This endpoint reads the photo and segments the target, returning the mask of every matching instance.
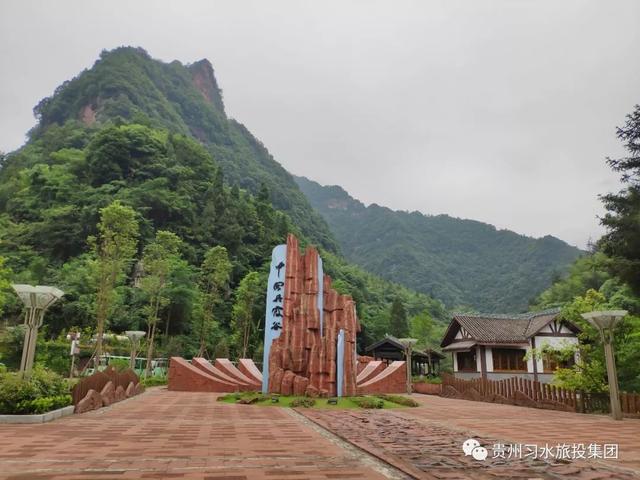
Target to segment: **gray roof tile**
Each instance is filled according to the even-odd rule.
[[[475,341],[490,343],[525,343],[533,335],[560,314],[560,309],[554,309],[537,312],[531,312],[524,314],[507,315],[495,314],[455,314],[453,317],[471,336]]]

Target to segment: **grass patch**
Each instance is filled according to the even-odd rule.
[[[398,408],[400,405],[386,399],[372,396],[349,397],[333,398],[336,402],[335,404],[329,403],[329,398],[313,398],[302,396],[262,395],[258,392],[238,392],[220,396],[217,400],[224,403],[241,404],[248,404],[268,407],[269,406],[292,408],[347,409],[370,408],[379,408],[383,409]]]
[[[412,377],[412,382],[415,383],[419,383],[438,384],[442,384],[442,379],[443,378],[439,377],[419,376],[416,376]]]
[[[411,398],[400,395],[385,394],[377,395],[378,398],[403,406],[410,407],[417,407],[421,404],[415,400]]]
[[[169,379],[165,376],[151,376],[149,377],[145,377],[141,378],[140,382],[143,386],[148,387],[158,386],[163,385],[167,385]]]

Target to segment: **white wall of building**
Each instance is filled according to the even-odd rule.
[[[536,350],[541,349],[543,346],[547,345],[553,348],[562,348],[568,345],[574,345],[578,344],[578,339],[575,337],[565,337],[543,336],[536,336],[535,339]],[[539,373],[543,372],[543,361],[541,358],[537,360],[537,369]]]
[[[557,336],[535,336],[536,349],[541,349],[545,344],[555,348],[561,348],[569,344],[574,345],[578,343],[577,337],[570,337],[562,336],[558,337]],[[493,373],[494,371],[492,347],[485,347],[485,356],[486,368],[488,373]],[[482,372],[481,346],[476,346],[476,370],[478,373]],[[534,359],[537,363],[537,371],[540,375],[544,372],[543,359]],[[534,370],[533,366],[534,358],[527,358],[527,372],[533,374]],[[458,373],[457,354],[453,354],[453,371]],[[531,356],[531,345],[521,349],[525,351],[525,355]],[[571,333],[565,326],[561,333]],[[550,327],[545,327],[543,333],[551,333],[544,331]]]
[[[485,355],[487,372],[493,372],[494,370],[493,365],[493,361],[492,348],[490,347],[485,347]]]

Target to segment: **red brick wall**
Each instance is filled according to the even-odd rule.
[[[181,391],[212,392],[233,392],[238,391],[238,385],[214,378],[188,363],[187,361],[180,357],[171,357],[169,366],[168,385],[168,390]]]
[[[358,394],[371,394],[394,393],[407,393],[406,380],[406,362],[394,362],[375,377],[368,380],[358,386]]]
[[[413,391],[417,393],[435,395],[440,395],[442,388],[441,384],[417,383],[413,383]]]

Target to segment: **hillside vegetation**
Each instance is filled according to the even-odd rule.
[[[417,212],[396,211],[374,204],[367,207],[338,186],[322,186],[304,177],[296,177],[296,181],[313,206],[325,219],[335,235],[346,258],[371,272],[443,301],[447,306],[489,312],[517,312],[526,310],[528,303],[542,291],[577,258],[581,255],[581,251],[552,236],[536,239],[523,236],[507,230],[497,230],[494,226],[476,221],[459,219],[444,215],[430,216]]]
[[[175,134],[190,135],[201,142],[220,166],[229,182],[256,194],[263,184],[268,188],[273,204],[276,208],[287,212],[308,238],[316,243],[332,250],[336,249],[335,241],[325,222],[314,212],[288,172],[274,160],[265,147],[240,123],[226,116],[222,95],[209,60],[205,59],[186,66],[176,61],[167,64],[153,59],[143,49],[124,47],[109,51],[103,51],[99,59],[91,68],[59,86],[53,95],[42,100],[33,110],[40,122],[31,134],[32,138],[39,138],[52,126],[63,125],[71,119],[91,128],[118,119],[162,129]]]
[[[57,338],[68,330],[82,329],[87,342],[104,321],[105,331],[143,330],[154,336],[159,355],[240,356],[248,343],[247,355],[261,360],[266,274],[272,247],[284,241],[288,231],[299,235],[303,245],[318,244],[325,260],[325,271],[335,279],[336,288],[355,297],[364,332],[359,341],[362,346],[389,332],[391,302],[402,301],[409,316],[429,317],[428,335],[435,339],[447,315],[440,302],[362,271],[341,258],[333,236],[322,218],[315,212],[290,176],[243,126],[227,118],[213,71],[207,60],[186,67],[178,62],[167,64],[154,60],[140,49],[123,48],[103,53],[94,66],[60,87],[35,108],[39,121],[23,148],[0,158],[0,303],[8,329],[0,329],[0,362],[15,366],[20,350],[20,305],[7,290],[8,282],[55,285],[67,293],[48,313],[41,341]],[[44,362],[67,374],[68,343],[62,341],[54,347],[63,352],[61,358]],[[126,232],[127,254],[117,244],[122,234]],[[53,345],[38,346],[39,355],[48,355]]]

